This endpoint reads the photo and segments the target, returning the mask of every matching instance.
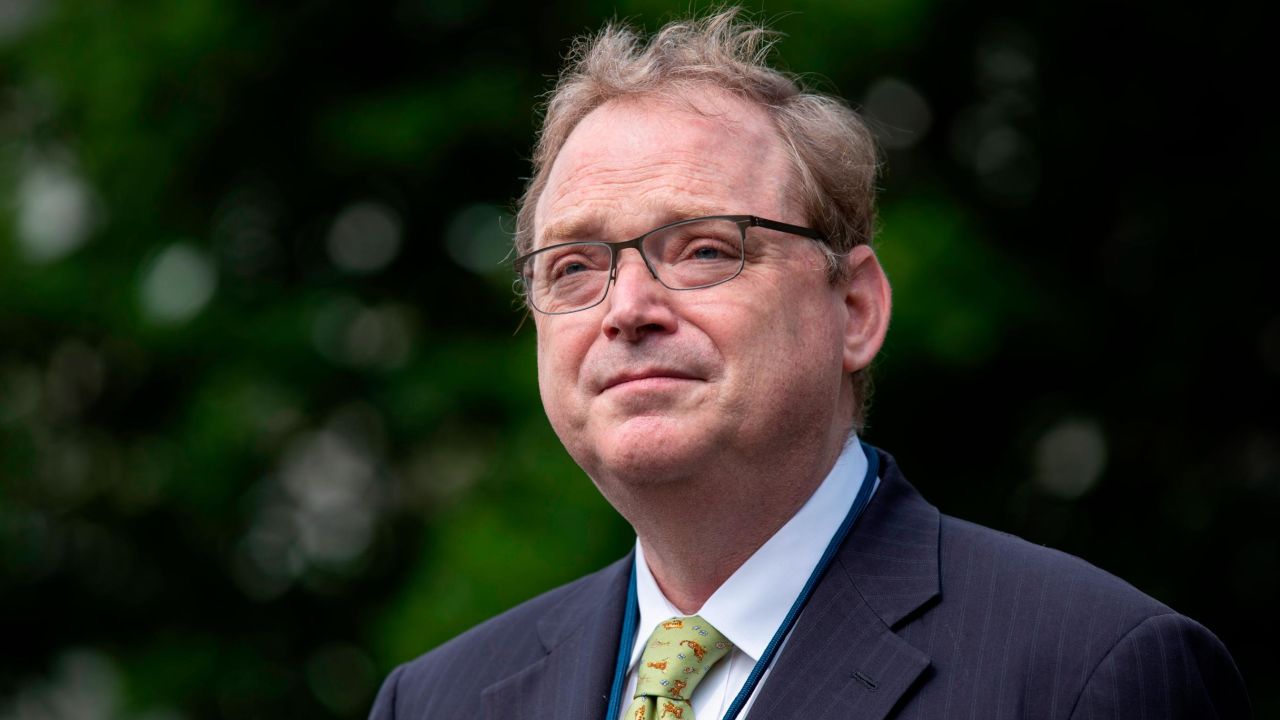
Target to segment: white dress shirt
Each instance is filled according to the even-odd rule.
[[[736,646],[707,673],[692,695],[692,707],[696,720],[721,720],[727,711],[804,586],[851,507],[867,471],[867,459],[856,437],[851,437],[827,477],[796,514],[763,545],[714,592],[697,613]],[[638,540],[636,546],[636,576],[639,617],[637,633],[630,662],[629,676],[618,720],[624,720],[635,691],[638,667],[648,637],[661,621],[685,614],[676,609],[657,586]],[[738,717],[745,717],[769,673],[768,668]]]

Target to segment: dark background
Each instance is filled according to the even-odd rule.
[[[9,0],[0,7],[0,718],[362,717],[388,670],[487,616],[622,555],[632,537],[558,445],[537,400],[532,331],[513,304],[504,256],[535,126],[535,109],[572,37],[618,13],[652,30],[683,4],[653,2],[506,4],[483,0],[274,3],[216,0],[130,2]],[[1280,348],[1271,193],[1277,148],[1261,108],[1274,89],[1257,76],[1269,38],[1252,12],[1224,4],[868,1],[766,4],[764,15],[785,35],[775,59],[866,111],[885,146],[879,251],[895,289],[894,323],[880,361],[868,440],[895,453],[908,477],[942,510],[1078,554],[1205,623],[1233,650],[1262,718],[1280,715],[1276,625],[1280,459],[1276,414]]]

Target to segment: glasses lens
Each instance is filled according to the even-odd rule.
[[[679,290],[707,287],[725,282],[737,276],[744,266],[743,229],[737,221],[722,219],[697,219],[662,228],[646,234],[641,241],[644,256],[662,284],[669,288]],[[558,245],[525,256],[519,270],[529,303],[540,312],[551,314],[568,313],[594,306],[603,299],[608,289],[612,257],[610,246],[604,243],[587,242]]]
[[[693,289],[722,283],[738,275],[743,267],[743,235],[739,224],[733,220],[707,219],[683,223],[656,231],[645,237],[643,242],[645,253],[663,284],[673,289]]]
[[[523,281],[531,304],[540,311],[546,313],[564,313],[582,309],[598,303],[603,297],[608,285],[611,253],[606,245],[591,243],[573,243],[547,248],[528,257],[522,269]]]

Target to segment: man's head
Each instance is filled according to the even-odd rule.
[[[862,377],[883,338],[888,316],[888,285],[867,243],[872,233],[875,154],[869,135],[855,114],[836,99],[802,92],[793,79],[761,64],[768,45],[763,30],[738,23],[732,11],[702,21],[669,25],[644,46],[629,30],[613,27],[578,45],[550,101],[535,158],[535,173],[518,214],[517,253],[565,241],[625,241],[666,223],[703,215],[752,215],[816,229],[825,242],[754,226],[748,233],[742,274],[723,285],[692,291],[671,290],[654,278],[633,249],[618,252],[615,281],[601,305],[566,315],[537,314],[540,386],[549,417],[574,458],[594,477],[613,472],[670,476],[730,457],[778,457],[775,445],[804,446],[807,438],[845,433],[860,418],[864,389],[850,377]]]

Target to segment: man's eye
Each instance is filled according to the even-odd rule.
[[[701,239],[695,242],[688,243],[680,254],[680,261],[713,261],[731,259],[736,260],[738,250],[737,246],[713,239]]]
[[[554,258],[548,265],[550,280],[558,280],[598,270],[607,270],[608,264],[607,258],[594,256],[588,252],[570,252],[561,257]]]

